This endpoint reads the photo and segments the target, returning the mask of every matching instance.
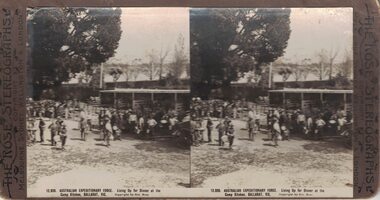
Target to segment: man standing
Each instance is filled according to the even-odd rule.
[[[113,132],[112,128],[109,118],[105,118],[105,125],[104,132],[105,138],[104,138],[106,142],[106,146],[108,147],[110,146],[110,142],[112,134],[112,130]]]
[[[81,139],[85,141],[86,139],[87,132],[88,126],[87,121],[85,119],[81,119],[80,123],[80,127]]]
[[[129,129],[133,131],[131,132],[134,132],[137,124],[137,116],[135,112],[133,111],[132,111],[129,116],[129,119],[128,119],[130,126],[131,129]]]
[[[219,146],[220,146],[224,145],[222,139],[223,134],[224,136],[225,130],[225,125],[222,120],[221,118],[219,121],[219,123],[216,127],[216,128],[218,131],[218,136]]]
[[[41,117],[39,123],[40,137],[40,141],[41,143],[44,142],[44,135],[45,123],[43,119]]]
[[[274,146],[277,147],[278,145],[278,140],[280,139],[281,131],[278,118],[275,117],[274,119],[273,126],[272,140],[274,141]]]
[[[154,129],[157,124],[156,120],[151,117],[149,117],[148,121],[147,119],[148,128],[147,133],[148,131],[149,138],[153,139],[154,133]]]
[[[248,127],[249,139],[252,141],[254,141],[254,136],[256,129],[256,124],[254,119],[250,118],[248,122]]]
[[[59,123],[58,119],[57,121],[52,121],[51,125],[49,127],[51,134],[51,145],[54,146],[56,145],[56,141],[54,140],[54,136],[58,135],[57,134],[58,128],[57,124]]]
[[[321,140],[322,138],[322,131],[323,131],[326,124],[324,120],[320,117],[322,116],[318,116],[315,122],[316,128],[315,133],[316,133],[315,135],[317,140]]]
[[[227,125],[227,131],[226,131],[228,138],[229,144],[229,148],[232,149],[232,147],[234,140],[234,136],[235,138],[234,131],[235,133],[234,127],[231,121],[229,121]]]
[[[65,147],[67,137],[67,133],[66,124],[62,124],[62,127],[60,132],[61,144],[61,149],[64,150],[65,150],[64,145]]]
[[[304,113],[299,110],[298,113],[297,119],[298,129],[299,134],[304,134],[304,130],[306,119],[306,115],[305,117]]]
[[[210,117],[208,117],[207,122],[206,128],[207,127],[208,142],[211,142],[212,141],[211,136],[212,129],[213,127],[213,123]]]
[[[171,116],[169,119],[169,130],[171,133],[178,122],[177,118],[175,116]]]
[[[253,119],[255,114],[253,111],[253,108],[251,108],[248,113],[248,118]]]

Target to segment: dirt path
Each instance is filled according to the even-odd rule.
[[[95,131],[89,134],[87,141],[80,140],[80,134],[78,130],[75,130],[78,124],[72,121],[67,121],[68,129],[68,137],[66,150],[61,150],[58,142],[58,147],[54,147],[50,146],[50,134],[45,133],[45,143],[37,143],[32,146],[28,147],[27,158],[28,162],[28,196],[38,196],[38,194],[45,194],[46,187],[61,188],[71,188],[101,186],[113,186],[117,188],[136,187],[158,187],[162,188],[169,187],[189,187],[190,155],[190,151],[181,149],[173,146],[169,141],[146,141],[134,139],[130,137],[124,137],[122,141],[112,141],[110,147],[105,147],[103,141],[99,140],[99,136]]]
[[[270,186],[273,187],[277,186],[298,187],[329,187],[347,189],[347,192],[352,194],[352,182],[353,158],[352,151],[333,141],[310,141],[302,139],[292,139],[289,141],[279,141],[279,147],[273,147],[271,141],[265,141],[267,135],[263,132],[256,135],[255,141],[249,141],[247,130],[241,130],[246,124],[242,121],[234,120],[236,134],[233,149],[231,150],[217,146],[217,134],[215,130],[213,132],[213,142],[203,144],[198,147],[192,147],[191,158],[191,177],[192,187],[215,188],[216,187],[226,188],[239,186],[256,187]]]

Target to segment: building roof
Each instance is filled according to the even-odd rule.
[[[136,88],[116,88],[112,90],[103,90],[99,92],[106,93],[174,93],[190,93],[190,89],[154,89]]]
[[[277,90],[269,90],[269,92],[274,93],[325,93],[338,94],[336,93],[342,94],[346,93],[347,94],[352,94],[353,92],[353,90],[342,90],[336,89],[338,90],[332,89],[322,89],[304,88],[283,88],[285,89]]]

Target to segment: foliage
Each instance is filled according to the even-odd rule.
[[[113,56],[118,45],[121,35],[120,21],[121,9],[117,8],[40,8],[28,10],[29,45],[31,49],[31,57],[32,81],[35,89],[36,99],[40,95],[38,91],[62,84],[60,83],[67,81],[79,72],[87,72],[89,76],[93,71],[90,67],[106,61]]]
[[[123,71],[120,66],[114,66],[107,69],[108,74],[112,76],[113,77],[113,81],[116,82],[118,81],[120,77],[123,73]]]
[[[339,89],[352,89],[353,87],[352,81],[344,75],[340,73],[339,73],[332,79],[334,88]]]
[[[349,79],[352,79],[353,73],[353,63],[352,54],[348,51],[346,50],[345,54],[344,61],[338,65],[338,68],[337,73]]]
[[[261,73],[261,66],[272,62],[283,55],[285,49],[290,35],[289,17],[290,13],[290,9],[257,9],[251,8],[249,9],[195,9],[191,10],[190,24],[191,50],[191,67],[192,87],[200,93],[203,97],[207,97],[212,88],[216,88],[224,86],[229,86],[230,82],[236,80],[246,72],[254,70]]]
[[[146,53],[147,62],[146,62],[141,65],[142,67],[142,73],[143,73],[150,78],[148,79],[151,80],[155,79],[158,75],[160,70],[158,64],[158,57],[156,51],[153,49],[150,50],[150,51]]]
[[[338,54],[338,50],[332,51],[334,50],[327,51],[326,49],[322,49],[317,53],[318,61],[317,63],[312,64],[313,71],[312,69],[313,74],[314,74],[319,77],[320,80],[324,80],[327,79],[331,80],[333,77],[333,70],[334,62]]]
[[[179,35],[177,39],[177,43],[175,44],[174,49],[173,61],[170,65],[169,68],[169,73],[167,78],[178,79],[176,80],[180,79],[181,75],[184,73],[185,69],[189,68],[188,63],[188,59],[186,53],[185,55],[184,41],[184,37],[181,35]]]
[[[281,68],[278,73],[278,74],[282,76],[283,82],[287,81],[290,76],[293,72],[289,67],[284,67],[286,68]]]

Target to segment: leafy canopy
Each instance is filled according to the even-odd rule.
[[[287,45],[290,34],[290,9],[268,9],[260,8],[238,9],[210,9],[192,9],[190,13],[191,59],[191,68],[192,86],[194,90],[207,95],[212,88],[216,88],[228,85],[239,78],[246,72],[255,70],[259,74],[263,65],[270,63],[282,56]]]
[[[28,11],[28,19],[29,43],[31,54],[31,62],[32,82],[36,90],[43,89],[58,85],[72,78],[75,73],[86,71],[92,72],[91,67],[104,62],[114,55],[122,33],[120,26],[121,9],[117,8],[41,8],[37,9],[32,9]]]

